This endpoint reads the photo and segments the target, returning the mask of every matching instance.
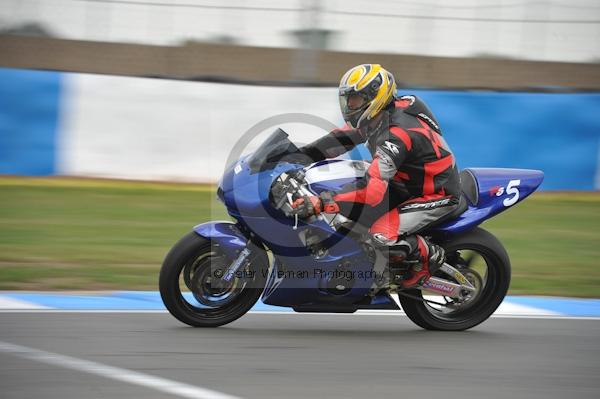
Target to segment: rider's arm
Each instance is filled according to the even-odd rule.
[[[375,156],[365,176],[355,184],[345,187],[339,192],[328,192],[322,193],[318,196],[307,196],[297,199],[292,207],[298,209],[299,215],[306,217],[323,212],[328,213],[339,213],[353,220],[360,208],[354,205],[359,204],[375,207],[381,203],[385,198],[389,182],[396,175],[399,166],[403,164],[412,147],[411,139],[407,132],[397,126],[390,129],[390,134],[379,140]]]
[[[372,162],[364,177],[351,186],[347,186],[338,193],[332,192],[328,192],[322,193],[318,196],[306,196],[299,198],[292,204],[292,208],[297,209],[298,214],[302,217],[308,217],[312,215],[317,215],[322,212],[329,213],[340,213],[349,218],[354,219],[352,216],[360,209],[354,207],[355,204],[367,205],[372,207],[376,207],[384,200],[388,185],[388,181],[395,175],[396,169],[392,164],[387,154],[381,153],[379,147],[377,153]]]
[[[349,213],[348,207],[352,207],[353,204],[363,204],[374,207],[380,204],[385,198],[389,181],[393,179],[397,172],[399,166],[403,164],[412,147],[412,143],[409,135],[403,129],[396,127],[391,127],[389,136],[379,142],[375,156],[364,178],[359,181],[356,186],[347,188],[333,196],[333,200],[340,206],[341,213],[345,214]]]
[[[346,152],[351,150],[359,144],[364,143],[366,139],[357,129],[337,129],[300,149],[301,152],[309,157],[314,163],[328,158],[334,158]]]

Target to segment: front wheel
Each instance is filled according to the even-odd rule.
[[[193,327],[216,327],[232,322],[246,313],[258,300],[264,288],[268,266],[268,258],[264,252],[254,246],[244,265],[227,282],[222,278],[228,267],[235,261],[223,253],[219,247],[207,239],[191,232],[180,240],[168,253],[161,268],[159,280],[159,287],[162,300],[169,312],[180,321]]]
[[[459,270],[471,283],[476,288],[475,292],[463,301],[458,301],[442,296],[430,296],[418,290],[411,290],[406,293],[414,298],[400,296],[401,305],[407,316],[415,323],[421,327],[430,330],[457,331],[469,329],[481,323],[491,316],[503,300],[509,287],[511,271],[510,262],[507,252],[497,238],[482,228],[476,228],[442,245],[446,251],[446,262]],[[443,278],[448,278],[444,275],[439,276]]]

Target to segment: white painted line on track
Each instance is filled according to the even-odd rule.
[[[584,316],[565,316],[557,315],[559,316],[549,315],[492,315],[491,318],[501,318],[524,319],[534,319],[557,320],[583,320],[600,321],[600,317],[592,316],[588,317]]]
[[[0,296],[0,309],[52,309],[46,306],[33,303],[28,301],[24,301],[16,299],[3,296]]]
[[[240,399],[240,398],[219,392],[142,373],[63,355],[44,351],[0,341],[0,352],[16,356],[21,358],[51,365],[83,372],[148,388],[165,393],[185,398],[206,399]]]
[[[77,313],[105,313],[109,314],[114,313],[122,313],[145,314],[143,313],[156,314],[163,313],[168,314],[168,310],[150,309],[152,310],[142,309],[54,309],[51,308],[47,309],[0,309],[0,313]]]
[[[258,314],[263,315],[267,314],[286,315],[294,315],[301,316],[305,315],[324,316],[382,316],[407,317],[404,312],[395,310],[384,310],[380,311],[370,310],[368,311],[360,310],[354,313],[324,313],[296,312],[274,311],[252,311],[247,313],[252,314]],[[504,318],[527,319],[537,319],[560,320],[591,320],[600,321],[600,317],[569,316],[565,315],[541,315],[533,314],[529,315],[525,314],[494,314],[489,318]]]
[[[167,310],[83,310],[61,309],[0,309],[0,314],[4,313],[17,314],[21,313],[25,314],[29,313],[42,314],[46,313],[50,314],[55,313],[90,314],[168,314]],[[360,310],[354,313],[329,313],[281,311],[249,311],[248,314],[265,315],[282,315],[305,316],[382,316],[407,317],[404,312],[396,310]],[[579,316],[557,315],[535,314],[493,314],[490,318],[538,319],[559,320],[585,320],[600,321],[600,317],[594,316]]]

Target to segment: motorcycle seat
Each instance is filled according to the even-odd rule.
[[[464,169],[466,170],[461,171],[459,176],[460,180],[461,193],[466,197],[471,205],[475,206],[478,202],[478,187],[477,182],[473,174],[468,169]]]
[[[468,169],[462,171],[460,174],[460,182],[461,194],[459,199],[459,203],[455,210],[437,220],[432,224],[425,228],[429,228],[457,218],[469,208],[469,204],[476,205],[478,200],[478,192],[477,183],[472,173]]]

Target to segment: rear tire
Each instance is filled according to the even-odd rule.
[[[189,302],[181,293],[181,276],[182,272],[189,270],[189,265],[197,259],[203,257],[208,257],[218,249],[210,241],[192,231],[177,242],[167,255],[161,269],[159,279],[159,287],[162,300],[169,312],[180,321],[194,327],[217,327],[232,322],[248,312],[259,299],[265,285],[266,275],[264,271],[268,269],[268,259],[263,251],[254,247],[247,267],[255,273],[253,280],[248,282],[250,286],[242,288],[231,300],[222,306],[208,307],[202,307]],[[230,263],[235,259],[228,259]],[[189,278],[185,284],[189,285]]]
[[[479,254],[485,261],[487,265],[486,280],[476,300],[465,309],[447,313],[437,310],[427,303],[414,299],[400,296],[401,305],[407,316],[416,324],[425,329],[431,330],[458,331],[469,329],[481,323],[490,317],[502,302],[509,288],[511,272],[510,260],[505,249],[497,238],[482,228],[475,228],[467,233],[443,244],[447,254],[452,254],[462,250],[468,250]],[[409,290],[408,294],[419,298],[423,298],[421,290]],[[448,263],[452,264],[449,259]]]

